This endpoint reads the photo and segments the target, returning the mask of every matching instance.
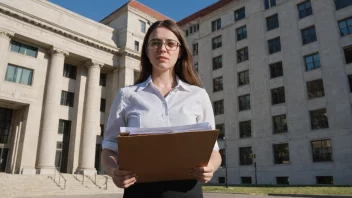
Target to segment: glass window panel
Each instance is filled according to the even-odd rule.
[[[23,69],[18,67],[17,66],[16,72],[17,70],[16,75],[16,77],[15,82],[19,83],[22,76]]]
[[[5,80],[12,82],[15,82],[16,71],[16,67],[9,65],[8,64],[6,75]]]

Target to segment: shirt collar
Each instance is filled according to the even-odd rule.
[[[176,77],[177,84],[175,88],[177,89],[181,88],[186,91],[191,91],[190,87],[189,87],[190,85],[184,82],[177,76]],[[138,87],[137,91],[140,91],[144,89],[150,84],[152,83],[152,80],[151,75],[150,75],[147,80],[146,80],[138,85]]]

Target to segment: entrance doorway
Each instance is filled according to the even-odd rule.
[[[69,152],[69,148],[71,125],[71,121],[65,120],[61,120],[60,118],[59,123],[59,134],[63,134],[63,141],[61,142],[57,142],[56,156],[55,161],[55,165],[58,170],[63,173],[67,173],[68,158]]]
[[[9,140],[11,128],[12,119],[13,111],[12,109],[2,108],[0,108],[0,172],[5,172],[6,168],[7,160],[9,149]]]

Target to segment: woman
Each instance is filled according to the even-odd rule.
[[[221,163],[221,157],[218,151],[219,149],[216,142],[209,162],[206,167],[196,167],[189,172],[194,176],[195,180],[168,181],[147,183],[136,183],[138,180],[138,176],[129,171],[119,170],[118,163],[118,155],[116,139],[121,126],[146,128],[155,127],[175,126],[193,124],[204,122],[209,122],[214,129],[214,118],[213,111],[209,97],[205,89],[201,88],[199,80],[193,68],[192,57],[187,45],[185,38],[182,36],[180,28],[173,22],[169,20],[155,22],[149,29],[144,39],[141,57],[141,73],[135,85],[120,89],[112,105],[103,142],[102,161],[105,170],[112,178],[116,186],[125,189],[124,197],[203,197],[200,182],[208,183]]]

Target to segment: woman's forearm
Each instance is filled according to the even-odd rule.
[[[103,149],[101,156],[101,162],[106,173],[110,176],[114,175],[113,174],[113,172],[118,166],[118,156],[112,151],[107,149]]]
[[[213,167],[215,172],[220,166],[222,161],[220,153],[217,151],[212,151],[211,157],[210,158],[209,162]]]

